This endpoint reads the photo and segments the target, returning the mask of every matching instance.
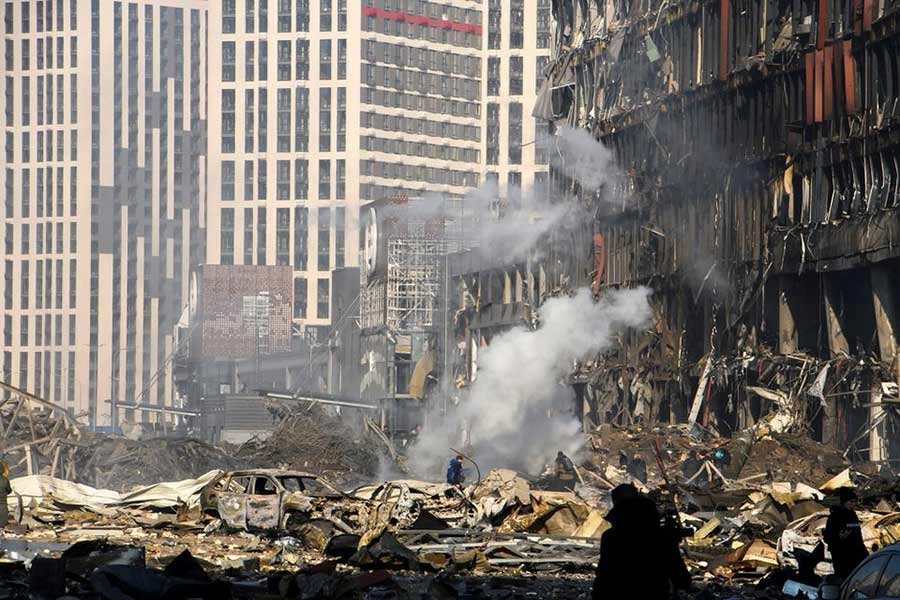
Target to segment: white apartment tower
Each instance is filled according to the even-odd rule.
[[[173,402],[171,359],[175,347],[174,328],[187,303],[190,267],[202,260],[206,133],[206,2],[197,0],[6,0],[0,4],[3,13],[0,129],[3,142],[1,180],[3,225],[0,229],[0,337],[3,341],[0,369],[3,380],[65,407],[82,421],[98,428],[113,426],[123,419],[156,420]]]
[[[485,73],[483,128],[485,135],[484,168],[485,177],[496,181],[502,196],[512,199],[519,190],[544,187],[548,172],[547,125],[531,117],[545,67],[549,64],[551,33],[551,0],[486,0],[486,33],[484,37]]]
[[[210,93],[207,254],[209,263],[291,265],[294,271],[294,317],[297,324],[318,326],[330,323],[330,270],[357,264],[359,208],[362,203],[396,195],[420,196],[434,191],[459,196],[479,184],[482,176],[482,76],[483,68],[482,3],[471,0],[363,0],[223,0],[210,5],[209,67]]]

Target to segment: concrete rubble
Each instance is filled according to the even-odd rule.
[[[436,597],[509,597],[527,588],[551,597],[588,597],[612,486],[632,480],[656,499],[663,513],[685,533],[682,547],[696,586],[690,593],[699,598],[780,598],[785,582],[806,583],[797,570],[815,578],[830,572],[829,556],[818,547],[834,488],[856,484],[864,504],[860,513],[867,545],[878,548],[900,540],[900,508],[897,485],[864,468],[852,468],[827,447],[787,435],[754,430],[728,440],[686,426],[618,428],[604,425],[588,436],[589,443],[576,459],[580,481],[567,490],[551,477],[537,477],[497,468],[464,488],[413,480],[392,480],[344,490],[313,473],[269,469],[213,470],[197,478],[140,486],[125,492],[93,487],[44,475],[13,477],[9,506],[16,520],[0,541],[0,598],[59,597],[65,594],[100,598],[187,597],[379,598],[416,597],[411,589]],[[684,464],[693,449],[713,476],[685,484]],[[636,481],[620,461],[620,450],[646,459],[646,481]],[[237,521],[218,510],[227,501],[237,501],[244,519]],[[713,451],[728,448],[731,464],[716,464]]]

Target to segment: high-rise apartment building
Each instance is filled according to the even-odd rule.
[[[359,204],[399,194],[417,196],[439,191],[457,197],[479,184],[482,176],[483,3],[472,0],[363,0],[224,0],[209,5],[209,145],[207,254],[209,263],[291,265],[294,271],[294,322],[316,326],[330,323],[330,270],[357,264]]]
[[[548,171],[548,139],[547,124],[532,117],[535,100],[550,58],[551,26],[551,0],[486,0],[486,33],[483,46],[485,55],[484,90],[485,101],[482,124],[485,136],[484,165],[485,179],[495,179],[502,196],[512,200],[520,190],[541,187],[546,180]]]
[[[206,2],[199,0],[10,0],[0,3],[3,12],[0,128],[3,142],[0,188],[3,192],[0,234],[0,335],[3,341],[2,379],[58,404],[91,425],[107,428],[125,417],[149,421],[173,401],[171,359],[175,345],[173,330],[187,303],[191,265],[202,260],[206,133]],[[143,410],[130,410],[117,404],[139,404]]]

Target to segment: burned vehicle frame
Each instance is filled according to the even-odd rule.
[[[330,512],[327,505],[336,500],[349,498],[344,493],[319,476],[308,472],[273,469],[257,469],[228,472],[209,484],[201,496],[201,508],[205,514],[220,518],[227,527],[246,530],[297,530],[310,522],[317,515]],[[338,517],[326,519],[333,525],[341,522]]]

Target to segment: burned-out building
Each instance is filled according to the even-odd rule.
[[[423,399],[435,365],[435,353],[445,321],[448,289],[445,283],[448,255],[463,248],[462,203],[446,198],[423,199],[395,197],[367,205],[361,214],[360,225],[359,364],[359,393],[363,401],[380,404],[381,426],[393,432],[407,432],[422,424],[424,413]]]
[[[654,289],[655,326],[650,334],[627,337],[619,351],[578,373],[594,420],[628,422],[638,418],[668,422],[694,421],[726,433],[752,425],[776,407],[789,414],[790,426],[850,452],[851,458],[881,460],[900,456],[896,396],[900,235],[898,137],[900,62],[897,10],[892,2],[764,1],[720,0],[693,2],[555,0],[555,53],[534,114],[554,124],[586,129],[613,151],[622,177],[616,206],[580,189],[561,166],[551,174],[556,185],[575,193],[596,212],[592,228],[581,231],[583,246],[594,245],[593,283],[598,294],[611,287],[649,285]]]

